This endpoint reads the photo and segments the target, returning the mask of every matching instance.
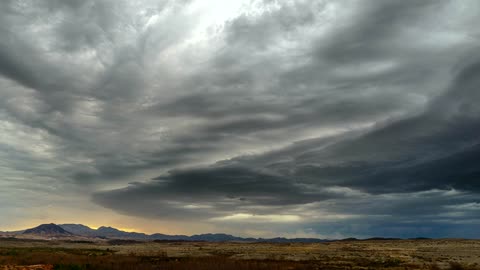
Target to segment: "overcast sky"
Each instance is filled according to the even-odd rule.
[[[111,0],[3,0],[0,6],[0,230],[20,229],[44,223],[82,223],[94,227],[104,225],[145,232],[184,233],[224,232],[242,236],[267,237],[275,236],[332,238],[381,236],[396,237],[480,237],[480,28],[480,2],[476,0],[321,1],[311,0],[147,0],[143,1]]]

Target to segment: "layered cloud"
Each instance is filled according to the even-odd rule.
[[[0,137],[0,171],[3,175],[0,186],[5,192],[0,199],[0,213],[20,220],[29,217],[15,216],[14,212],[32,205],[62,204],[72,198],[98,205],[93,211],[108,209],[121,214],[145,219],[208,224],[242,234],[257,231],[290,235],[302,232],[324,236],[439,236],[479,237],[473,229],[479,222],[479,156],[480,112],[477,105],[480,100],[480,60],[476,55],[480,33],[475,27],[480,7],[475,1],[389,1],[360,3],[349,1],[172,1],[50,1],[31,2],[4,1],[0,5]]]

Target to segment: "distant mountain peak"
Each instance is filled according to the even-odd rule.
[[[99,230],[112,230],[119,231],[119,230],[113,227],[107,226],[102,226],[97,229]]]
[[[43,224],[33,228],[25,230],[22,234],[30,234],[46,236],[69,236],[73,235],[71,232],[67,231],[60,226],[57,225],[53,223],[49,223],[51,224]]]
[[[109,226],[102,226],[98,228],[97,231],[97,232],[112,233],[124,232],[120,230]]]

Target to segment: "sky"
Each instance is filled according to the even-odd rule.
[[[332,238],[355,237],[455,237],[480,238],[480,66],[480,2],[475,0],[454,1],[440,0],[331,1],[311,0],[146,0],[138,1],[116,0],[0,0],[0,231],[23,229],[43,223],[80,223],[94,227],[106,225],[132,231],[186,234],[221,232],[240,236],[269,237],[275,236]]]

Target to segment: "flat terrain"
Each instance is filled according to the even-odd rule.
[[[181,242],[144,242],[112,241],[98,242],[38,241],[11,239],[0,239],[0,269],[196,269],[480,269],[480,240],[397,240],[343,241],[311,244],[233,243]]]

